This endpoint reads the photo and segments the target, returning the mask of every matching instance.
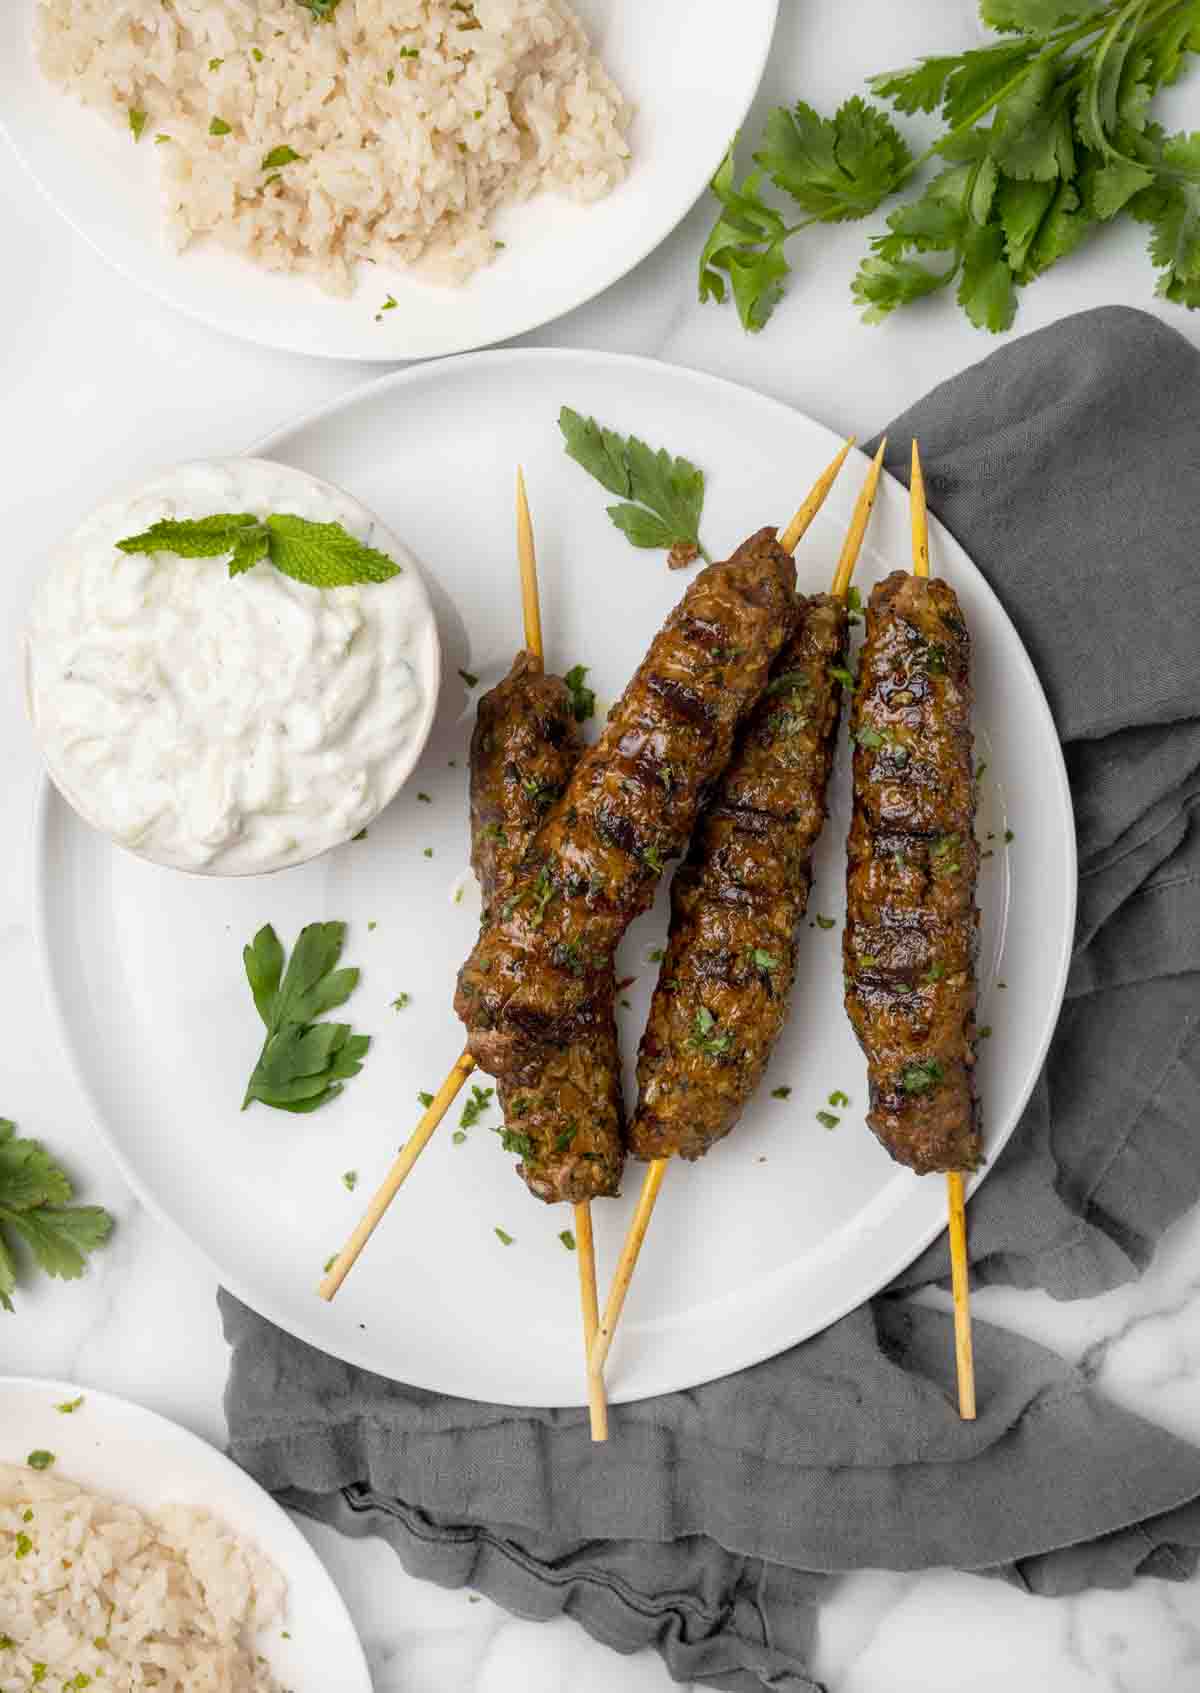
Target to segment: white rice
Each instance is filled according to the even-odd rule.
[[[87,1686],[113,1693],[153,1688],[159,1693],[279,1693],[279,1685],[256,1650],[255,1634],[281,1616],[285,1584],[270,1562],[203,1509],[171,1505],[152,1517],[58,1477],[0,1464],[0,1690]]]
[[[350,293],[357,259],[417,266],[425,279],[460,283],[494,257],[493,213],[544,188],[587,203],[606,195],[627,173],[630,109],[591,48],[583,28],[562,0],[342,0],[328,20],[320,21],[298,0],[38,0],[38,53],[45,75],[121,125],[134,146],[129,114],[146,114],[139,144],[154,151],[160,167],[166,225],[178,250],[205,235],[272,270],[305,272],[332,293]],[[276,170],[262,161],[281,146],[302,156]]]

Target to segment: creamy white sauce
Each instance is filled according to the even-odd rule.
[[[417,761],[432,722],[440,673],[436,626],[417,566],[398,540],[353,498],[295,469],[260,460],[238,459],[181,465],[98,509],[57,549],[33,605],[24,643],[29,714],[53,781],[83,818],[130,850],[166,865],[219,874],[263,872],[302,862],[358,833],[388,803]],[[321,590],[293,581],[266,562],[231,580],[225,559],[184,559],[173,554],[125,555],[114,544],[165,517],[198,518],[220,512],[291,513],[314,521],[336,522],[401,565],[401,573],[385,583]]]

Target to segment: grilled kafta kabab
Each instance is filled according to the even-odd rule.
[[[944,580],[895,572],[878,584],[871,595],[851,721],[854,750],[854,809],[848,843],[848,906],[844,945],[847,1011],[868,1060],[870,1095],[869,1125],[892,1157],[921,1173],[974,1169],[981,1156],[974,1074],[977,845],[974,836],[975,786],[972,766],[970,644],[955,593]]]
[[[796,930],[806,908],[812,876],[811,858],[826,816],[826,795],[841,704],[841,684],[833,672],[845,665],[847,610],[842,600],[823,594],[800,600],[797,629],[777,660],[766,692],[739,733],[732,760],[701,818],[686,859],[673,880],[670,936],[638,1058],[639,1101],[630,1131],[630,1149],[641,1159],[698,1158],[733,1127],[760,1081],[787,1014],[796,961]]]
[[[517,1076],[549,1051],[588,1037],[609,994],[614,952],[628,924],[650,904],[665,861],[683,851],[705,794],[727,765],[738,721],[758,700],[795,621],[795,565],[767,528],[746,541],[729,560],[702,570],[653,642],[649,653],[613,710],[599,743],[585,752],[529,849],[510,892],[460,972],[455,1008],[468,1029],[468,1047],[480,1067],[501,1078]]]
[[[562,679],[546,675],[530,652],[519,653],[507,678],[480,699],[470,753],[472,861],[483,896],[482,933],[497,918],[518,885],[524,858],[550,806],[560,793],[584,750],[569,692]],[[586,1032],[570,1044],[538,1055],[497,1084],[505,1121],[503,1144],[522,1156],[518,1170],[534,1194],[547,1201],[581,1201],[617,1193],[623,1161],[623,1111],[611,968],[606,995],[598,995]]]

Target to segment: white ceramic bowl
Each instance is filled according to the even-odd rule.
[[[434,720],[441,669],[436,623],[420,569],[400,540],[350,494],[296,468],[246,457],[179,465],[105,501],[54,550],[32,606],[24,638],[25,694],[30,721],[53,783],[84,820],[128,850],[159,864],[211,875],[256,874],[302,864],[361,832],[398,793],[420,758]],[[220,513],[285,514],[340,527],[400,565],[399,573],[386,581],[323,589],[294,580],[266,560],[231,578],[227,559],[124,552],[115,544],[164,518],[195,519]]]

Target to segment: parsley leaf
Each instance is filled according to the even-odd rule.
[[[944,1078],[943,1067],[938,1061],[931,1059],[921,1062],[915,1062],[907,1066],[902,1073],[900,1079],[901,1085],[906,1092],[918,1095],[922,1094],[937,1086]]]
[[[625,503],[606,508],[613,523],[635,546],[643,548],[670,548],[681,542],[694,547],[709,562],[709,556],[698,537],[705,490],[705,474],[689,460],[652,448],[635,436],[625,438],[564,406],[558,418],[567,454],[611,492],[619,494]]]
[[[799,101],[792,109],[776,108],[768,115],[761,148],[753,157],[775,184],[816,220],[827,222],[855,221],[871,212],[908,177],[913,161],[907,145],[887,116],[856,96],[846,100],[832,119],[822,119],[809,105]]]
[[[711,1058],[719,1057],[728,1050],[732,1042],[732,1035],[725,1031],[717,1031],[714,1014],[706,1007],[700,1006],[695,1013],[692,1030],[686,1043],[689,1049]]]
[[[31,1249],[37,1265],[51,1276],[75,1280],[83,1274],[86,1256],[108,1240],[114,1221],[102,1207],[70,1205],[74,1191],[67,1175],[38,1141],[17,1137],[13,1122],[0,1118],[0,1305],[12,1312],[17,1269],[13,1251],[13,1235],[21,1237]]]
[[[141,109],[132,108],[128,109],[128,123],[135,142],[140,141],[146,124],[148,115],[146,111]]]
[[[582,665],[575,665],[564,675],[564,681],[571,696],[572,711],[576,722],[581,723],[594,716],[596,706],[595,692],[583,684],[589,667]]]
[[[186,558],[231,556],[228,573],[234,578],[264,559],[293,580],[320,588],[386,581],[400,573],[401,567],[381,552],[360,542],[337,523],[319,523],[288,514],[269,514],[264,520],[250,513],[214,515],[200,519],[161,519],[143,532],[116,542],[117,548],[127,554],[152,554],[164,551]]]
[[[474,1126],[490,1107],[494,1096],[494,1088],[483,1088],[478,1085],[472,1085],[471,1096],[464,1106],[460,1119],[460,1128],[466,1130]]]
[[[260,168],[265,171],[279,169],[293,162],[303,162],[304,157],[287,145],[279,145],[272,149],[263,157]]]
[[[341,0],[296,0],[300,5],[311,12],[317,21],[329,21]]]
[[[257,1010],[268,1034],[244,1095],[242,1110],[254,1101],[300,1114],[313,1111],[340,1095],[345,1080],[359,1073],[371,1038],[353,1034],[348,1024],[316,1021],[322,1014],[344,1003],[359,982],[358,969],[336,967],[343,948],[346,924],[340,922],[313,923],[302,929],[284,971],[284,951],[273,928],[266,924],[242,952],[245,970]]]

